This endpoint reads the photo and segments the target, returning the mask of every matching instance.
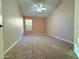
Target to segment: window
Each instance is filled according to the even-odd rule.
[[[26,19],[25,22],[27,32],[28,31],[32,31],[32,19]]]

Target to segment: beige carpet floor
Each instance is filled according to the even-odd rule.
[[[73,51],[73,45],[64,41],[54,38],[51,37],[46,35],[42,35],[44,36],[25,36],[20,42],[16,44],[16,46],[12,48],[9,52],[5,54],[5,58],[3,59],[78,59]]]

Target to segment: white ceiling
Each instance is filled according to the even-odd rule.
[[[32,5],[36,3],[32,0],[18,0],[19,4],[21,8],[21,12],[22,12],[24,16],[36,16],[45,17],[49,15],[50,13],[54,11],[57,6],[61,3],[61,0],[45,0],[44,5],[45,8],[46,6],[47,10],[42,12],[38,13],[34,11],[33,12]]]

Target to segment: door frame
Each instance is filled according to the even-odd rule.
[[[78,26],[79,14],[79,0],[75,0],[74,3],[75,1],[74,13],[74,50],[77,56],[79,57],[79,47],[77,47],[77,43],[76,43],[78,39],[78,28],[79,24]]]

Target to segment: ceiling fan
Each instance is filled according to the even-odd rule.
[[[46,7],[45,9],[43,2],[44,4],[44,0],[34,0],[35,2],[35,4],[33,4],[34,10],[35,11],[40,12],[48,10],[47,9]]]
[[[48,9],[46,8],[45,8],[43,4],[33,4],[34,10],[35,11],[39,12],[46,11]]]

